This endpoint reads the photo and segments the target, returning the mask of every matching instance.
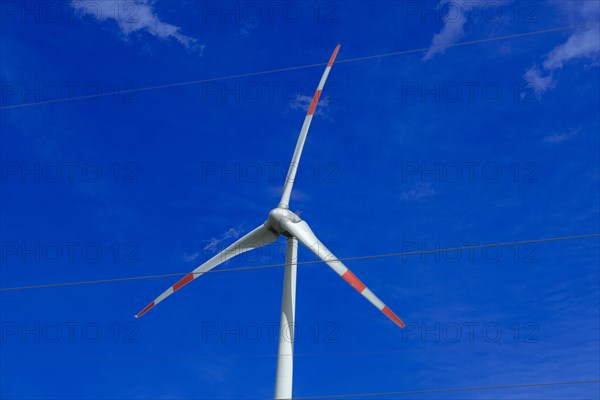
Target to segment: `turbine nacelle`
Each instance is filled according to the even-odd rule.
[[[272,209],[269,213],[267,222],[270,227],[277,232],[286,236],[290,236],[289,232],[284,227],[285,223],[289,221],[297,223],[302,219],[296,214],[288,209],[280,207],[276,208]]]

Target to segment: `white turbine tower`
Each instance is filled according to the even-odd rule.
[[[307,223],[289,209],[290,197],[299,162],[308,131],[323,88],[340,47],[338,43],[325,69],[311,103],[301,129],[283,189],[283,195],[277,207],[269,212],[267,221],[189,273],[164,292],[137,314],[136,318],[140,317],[163,300],[193,280],[228,260],[244,252],[264,246],[275,241],[282,235],[287,238],[287,244],[279,339],[275,394],[275,399],[290,399],[292,395],[293,361],[297,261],[298,240],[313,252],[356,290],[395,323],[404,329],[404,323],[364,284],[320,242]]]

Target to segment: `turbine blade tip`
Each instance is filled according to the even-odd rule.
[[[135,318],[139,318],[156,305],[156,303],[154,300],[153,302],[149,304],[141,311],[137,314],[136,313]]]
[[[381,311],[397,325],[401,328],[403,329],[405,328],[405,324],[404,323],[391,309],[386,306],[385,305]]]

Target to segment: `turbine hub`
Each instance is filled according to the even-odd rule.
[[[284,221],[298,222],[301,220],[299,216],[293,212],[288,209],[278,207],[269,211],[268,222],[272,228],[281,234],[287,234],[286,230],[282,226]]]

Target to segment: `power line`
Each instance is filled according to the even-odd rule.
[[[575,25],[555,28],[530,32],[507,35],[483,39],[480,39],[455,43],[446,45],[435,46],[424,48],[382,54],[370,56],[358,57],[344,60],[336,61],[336,63],[342,63],[366,60],[376,58],[377,58],[423,52],[431,50],[437,50],[463,46],[490,42],[515,38],[525,37],[548,33],[593,26],[600,24],[600,22],[595,22],[595,23]]]
[[[29,107],[39,105],[49,104],[88,99],[95,99],[102,97],[134,93],[168,88],[188,86],[197,84],[256,76],[302,69],[306,69],[325,66],[328,63],[317,63],[298,66],[274,69],[255,72],[236,74],[197,80],[150,86],[140,88],[90,95],[78,96],[35,102],[4,106],[0,106],[0,109],[9,109]],[[425,52],[431,50],[437,50],[503,40],[537,35],[594,26],[600,24],[600,22],[594,22],[596,23],[575,25],[554,28],[530,32],[514,34],[462,42],[445,45],[435,46],[381,54],[338,60],[335,64],[353,62],[386,57],[402,55]]]
[[[309,397],[294,397],[295,400],[328,399],[334,399],[358,397],[372,397],[396,395],[406,395],[432,393],[447,393],[452,392],[475,391],[492,390],[521,388],[558,386],[573,385],[579,385],[596,383],[600,383],[600,380],[590,380],[586,381],[574,381],[562,382],[540,383],[535,383],[497,386],[477,387],[460,388],[438,389],[432,389],[409,391],[399,391],[391,392],[369,393],[336,395],[311,396]]]
[[[350,257],[328,260],[331,261],[352,261],[368,259],[374,259],[394,257],[403,257],[407,256],[437,253],[449,251],[460,251],[493,247],[503,247],[515,245],[520,245],[552,242],[600,237],[600,232],[594,234],[578,235],[559,237],[521,241],[515,241],[500,243],[490,243],[486,244],[457,247],[449,247],[438,249],[424,250],[405,252]],[[185,275],[189,272],[184,273],[176,273],[118,278],[86,281],[82,281],[36,285],[0,288],[0,291],[14,291],[55,287],[61,287],[83,285],[118,282],[173,277],[180,277]],[[286,263],[274,264],[246,267],[233,268],[207,271],[206,273],[219,273],[284,267]],[[297,265],[319,264],[324,262],[321,260],[297,262]]]

